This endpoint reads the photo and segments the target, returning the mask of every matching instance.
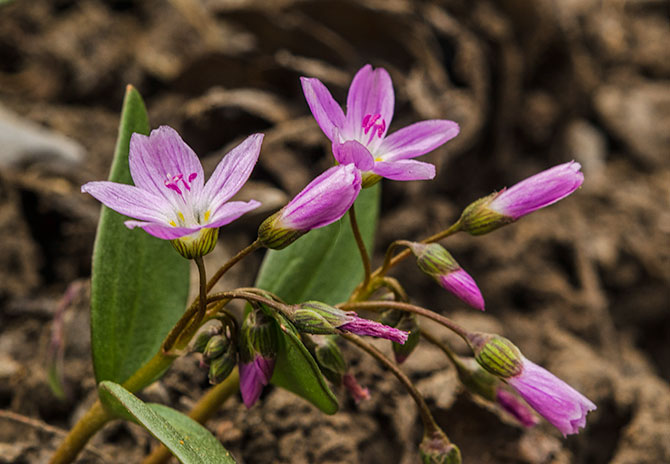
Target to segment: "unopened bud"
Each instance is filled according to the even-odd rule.
[[[230,341],[226,338],[220,335],[216,335],[211,337],[205,348],[203,352],[204,357],[208,360],[211,360],[218,357],[223,354],[230,344]]]
[[[421,460],[423,464],[461,464],[462,460],[460,451],[458,447],[449,441],[445,434],[439,430],[430,435],[425,435],[419,447]]]
[[[237,363],[237,353],[232,344],[229,344],[228,349],[221,356],[214,359],[210,362],[208,377],[211,384],[218,384],[228,377]]]
[[[519,349],[509,340],[501,336],[477,332],[469,334],[468,338],[473,348],[476,361],[485,369],[489,372],[502,378],[509,378],[517,375],[521,373],[523,365],[523,357]]]
[[[317,362],[323,373],[331,382],[338,385],[342,383],[342,376],[347,372],[347,364],[338,345],[336,344],[337,337],[333,336],[315,336],[314,341],[313,352]]]
[[[504,215],[490,208],[490,205],[503,191],[491,194],[472,203],[465,208],[459,221],[461,230],[476,236],[486,234],[515,221],[513,217]]]
[[[219,327],[209,326],[209,327],[201,331],[197,336],[193,344],[193,352],[203,353],[207,344],[212,337],[219,334],[221,331]]]
[[[240,391],[245,405],[249,408],[257,401],[261,394],[264,386],[268,384],[273,374],[278,348],[278,341],[274,321],[257,308],[248,313],[243,323],[240,331],[239,348]]]
[[[408,332],[408,336],[407,340],[403,345],[395,342],[392,345],[395,359],[398,364],[403,363],[410,355],[418,345],[420,338],[420,329],[416,321],[416,317],[412,314],[407,317],[403,318],[396,328],[400,330]]]
[[[411,243],[410,248],[417,259],[417,265],[424,272],[436,280],[438,284],[472,307],[483,311],[485,307],[483,298],[481,292],[473,278],[462,268],[448,251],[440,245],[435,243],[429,244]]]
[[[261,224],[258,231],[258,237],[263,245],[267,248],[279,250],[285,248],[303,235],[309,231],[307,230],[300,230],[287,228],[282,226],[280,221],[283,209],[265,219]]]

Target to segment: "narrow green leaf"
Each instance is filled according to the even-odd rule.
[[[207,429],[187,416],[167,406],[156,404],[146,404],[120,385],[109,381],[102,381],[99,386],[99,395],[104,405],[121,418],[131,420],[141,425],[162,443],[184,464],[230,464],[236,462],[231,455]]]
[[[257,287],[273,292],[290,303],[298,303],[310,300],[315,300],[330,304],[336,304],[346,300],[354,289],[363,280],[363,269],[359,252],[351,228],[347,214],[343,218],[327,227],[309,232],[284,250],[269,250],[265,257],[256,282]],[[380,183],[371,188],[364,189],[355,203],[356,217],[368,251],[372,250],[379,209]]]
[[[332,305],[346,300],[350,294],[363,278],[363,268],[358,250],[347,215],[339,221],[327,227],[309,233],[282,251],[269,251],[266,255],[256,283],[257,287],[273,292],[291,304],[315,299]],[[314,360],[288,322],[278,320],[280,331],[280,348],[273,376],[272,383],[288,390],[306,399],[327,414],[334,414],[338,408],[338,403]],[[380,189],[378,185],[362,192],[355,204],[357,220],[368,251],[372,248],[379,208]]]
[[[163,339],[184,311],[188,294],[189,274],[189,263],[176,252],[169,243],[151,236],[140,229],[130,230],[123,225],[127,218],[103,206],[101,212],[93,255],[91,301],[91,329],[93,360],[97,381],[110,380],[121,383],[127,379],[157,352]],[[110,181],[131,184],[128,159],[130,135],[134,132],[149,134],[149,124],[145,106],[139,93],[129,85],[124,101],[114,159],[109,177]]]
[[[276,365],[271,382],[276,385],[286,389],[309,401],[326,414],[335,414],[339,407],[337,399],[329,387],[316,362],[301,340],[298,333],[291,323],[283,315],[270,311],[266,313],[273,317],[277,323],[279,346]]]

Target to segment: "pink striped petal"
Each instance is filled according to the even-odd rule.
[[[435,166],[431,164],[414,160],[400,160],[396,161],[389,161],[375,162],[372,171],[379,176],[393,180],[407,181],[432,179],[436,176]]]
[[[366,65],[357,72],[350,86],[347,98],[347,112],[346,117],[347,123],[346,134],[347,138],[354,138],[360,140],[364,137],[363,128],[363,122],[366,115],[374,115],[379,114],[385,123],[385,129],[381,135],[381,139],[385,135],[392,120],[394,108],[394,94],[391,77],[385,69],[381,68],[373,69],[371,65]]]
[[[311,111],[313,115],[323,132],[332,141],[336,140],[332,129],[343,129],[345,125],[346,120],[342,109],[332,96],[324,84],[315,78],[311,78],[301,77],[301,82],[304,94]]]
[[[459,128],[458,124],[452,121],[444,120],[428,120],[415,123],[409,126],[403,128],[391,134],[385,138],[376,152],[385,161],[390,161],[399,160],[417,157],[431,151],[445,143],[459,134]]]
[[[333,142],[332,147],[333,154],[338,163],[343,165],[350,164],[354,164],[359,169],[363,171],[368,171],[372,169],[375,163],[373,158],[368,149],[359,142],[355,140],[349,140],[343,143]]]
[[[256,200],[252,200],[247,202],[239,201],[228,202],[220,206],[219,209],[212,213],[209,224],[208,222],[205,227],[211,228],[215,228],[223,226],[237,219],[244,214],[256,208],[262,204]]]
[[[95,182],[88,182],[81,187],[81,191],[91,195],[106,206],[124,215],[129,217],[148,221],[167,222],[165,211],[171,207],[163,198],[145,190],[142,190],[134,186],[106,181],[97,181]]]
[[[205,226],[189,227],[174,227],[170,225],[162,224],[151,222],[137,221],[129,220],[124,223],[129,229],[133,229],[136,227],[140,227],[148,233],[158,238],[166,240],[172,240],[189,235],[202,229]]]

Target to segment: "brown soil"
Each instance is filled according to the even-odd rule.
[[[81,147],[58,139],[39,146],[34,126],[20,151],[7,149],[19,132],[0,132],[0,443],[0,463],[45,463],[64,432],[95,398],[89,350],[87,282],[99,205],[78,191],[82,182],[107,177],[125,84],[133,83],[145,97],[153,126],[166,123],[178,129],[211,170],[226,149],[254,131],[267,133],[260,162],[242,196],[262,200],[264,208],[226,228],[209,262],[214,266],[248,243],[260,221],[330,163],[326,140],[309,114],[297,80],[302,74],[321,78],[342,102],[352,75],[364,63],[387,67],[393,77],[397,102],[393,129],[424,118],[447,118],[461,123],[461,135],[425,158],[439,166],[435,182],[385,183],[376,260],[393,238],[420,239],[447,226],[470,201],[552,165],[572,159],[582,162],[586,182],[571,198],[486,237],[454,236],[446,245],[480,285],[488,305],[484,315],[465,308],[406,263],[395,272],[419,304],[443,311],[470,328],[500,332],[516,342],[526,355],[569,382],[598,405],[581,434],[564,439],[547,423],[527,431],[476,403],[462,391],[447,360],[429,345],[418,350],[403,367],[426,397],[442,426],[470,463],[670,463],[670,211],[670,9],[664,0],[554,2],[549,0],[463,1],[254,1],[179,0],[33,1],[0,5],[0,110],[75,140]],[[327,417],[300,399],[278,389],[268,388],[259,404],[247,412],[238,397],[230,400],[208,426],[240,461],[247,463],[416,463],[421,430],[415,407],[396,381],[369,358],[347,348],[346,353],[372,398],[357,405],[340,391],[341,413]],[[116,422],[99,433],[79,462],[139,462],[153,444],[151,437],[136,426]],[[186,411],[209,385],[194,356],[187,356],[142,396]],[[58,399],[49,388],[45,366],[59,344],[66,398]],[[225,279],[228,288],[252,283],[261,255]]]

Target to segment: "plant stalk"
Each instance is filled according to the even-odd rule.
[[[362,260],[364,272],[363,288],[367,288],[371,277],[371,267],[370,258],[361,234],[357,221],[354,205],[353,204],[349,210],[349,215],[351,226]]]

